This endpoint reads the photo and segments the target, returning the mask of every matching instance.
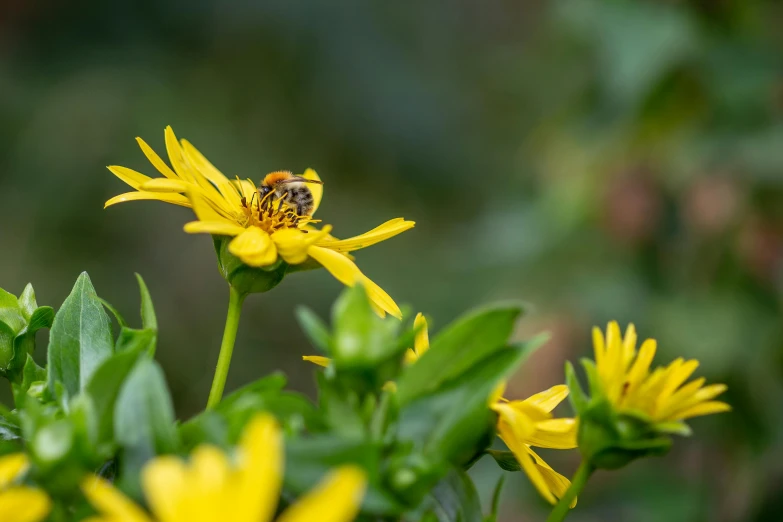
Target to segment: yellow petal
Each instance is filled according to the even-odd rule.
[[[188,233],[205,233],[217,235],[234,236],[238,235],[244,232],[245,228],[235,224],[224,221],[213,222],[197,221],[187,223],[184,227],[184,231]]]
[[[622,348],[623,356],[623,366],[626,368],[635,355],[635,350],[637,339],[637,335],[634,324],[630,323],[627,327],[625,335],[623,338]]]
[[[240,444],[240,462],[241,480],[236,492],[236,501],[241,509],[236,510],[237,515],[230,522],[264,522],[271,520],[276,508],[282,485],[284,462],[283,435],[277,421],[270,414],[259,414],[250,421],[243,432]]]
[[[187,504],[189,493],[189,485],[187,479],[187,470],[183,461],[178,458],[169,456],[162,456],[154,459],[143,468],[141,475],[141,480],[145,495],[151,509],[161,522],[178,522],[185,513],[181,511]]]
[[[605,351],[605,343],[603,333],[598,327],[593,327],[592,332],[593,337],[594,353],[594,358],[600,373],[601,368],[604,363]]]
[[[570,418],[558,418],[541,421],[535,424],[535,433],[524,442],[532,446],[556,449],[569,449],[577,447],[577,423],[576,419]]]
[[[308,188],[309,188],[313,196],[313,214],[319,207],[322,199],[323,193],[323,184],[308,184]],[[308,167],[302,175],[304,178],[317,181],[321,181],[321,180],[316,171]]]
[[[731,406],[723,402],[717,401],[711,401],[707,402],[703,402],[677,413],[673,416],[672,420],[684,420],[688,418],[723,412],[731,410]]]
[[[635,388],[638,383],[648,375],[649,369],[657,349],[657,342],[653,339],[646,339],[643,343],[636,358],[627,375],[628,389],[626,390],[629,394]]]
[[[190,465],[186,475],[189,510],[192,515],[186,520],[194,520],[196,513],[200,520],[210,521],[215,520],[220,520],[221,516],[237,522],[255,522],[244,518],[236,517],[237,511],[243,507],[240,503],[251,501],[251,499],[237,498],[228,499],[231,492],[229,481],[230,471],[228,460],[223,451],[215,447],[207,445],[203,445],[196,448],[190,457]],[[182,518],[181,514],[177,515]]]
[[[314,489],[300,499],[283,513],[277,522],[352,522],[358,514],[367,483],[367,477],[363,470],[354,466],[342,466],[328,476]]]
[[[535,431],[535,421],[526,415],[524,411],[514,407],[511,403],[497,402],[491,405],[491,409],[498,414],[497,430],[499,435],[509,446],[513,443],[522,444],[534,435]]]
[[[27,470],[29,463],[27,456],[23,453],[15,453],[0,457],[0,489],[5,488],[19,476]]]
[[[138,190],[141,186],[152,178],[131,169],[125,167],[113,165],[107,167],[113,174],[133,188]]]
[[[192,185],[183,181],[164,178],[154,178],[156,179],[151,179],[141,185],[140,189],[149,192],[158,192],[183,193],[193,186]]]
[[[520,443],[508,444],[509,448],[514,454],[518,462],[534,486],[543,497],[551,504],[556,504],[556,498],[551,489],[549,483],[545,478],[541,472],[545,469],[537,465],[533,458],[535,454],[528,446]]]
[[[697,368],[699,364],[697,360],[690,360],[679,365],[671,370],[665,384],[659,394],[656,403],[658,408],[662,407],[665,403],[672,395],[692,374]]]
[[[567,478],[553,470],[550,466],[533,451],[529,449],[531,455],[548,490],[558,499],[563,497],[570,486],[570,482]],[[571,508],[575,507],[577,503],[576,497],[570,505]]]
[[[547,412],[550,412],[568,396],[569,392],[568,386],[564,385],[556,385],[547,390],[534,395],[525,400],[524,402],[535,406]]]
[[[417,361],[419,357],[416,352],[412,349],[408,348],[405,352],[404,357],[404,363],[407,365],[411,364]]]
[[[120,520],[123,522],[151,522],[149,517],[134,503],[108,482],[96,476],[91,476],[82,481],[81,488],[85,496],[92,506],[100,513],[114,520]],[[167,522],[165,519],[160,522]]]
[[[174,170],[180,179],[190,182],[196,182],[192,174],[184,162],[183,152],[171,126],[166,126],[164,133],[165,143],[168,156]]]
[[[395,218],[366,233],[351,238],[340,240],[324,240],[318,245],[340,252],[349,252],[362,249],[395,236],[412,228],[415,226],[415,222],[405,220],[401,218]]]
[[[364,285],[370,299],[383,310],[397,318],[401,318],[401,312],[399,308],[387,293],[363,274],[353,262],[343,255],[323,247],[311,246],[308,250],[308,254],[325,268],[339,281],[345,285],[351,287],[360,282]]]
[[[154,151],[141,137],[137,137],[136,140],[145,155],[152,165],[162,174],[167,178],[176,180],[180,179],[162,159]]]
[[[47,495],[42,491],[37,489],[25,487],[15,487],[0,492],[0,519],[4,522],[38,522],[44,519],[48,514],[51,508],[51,502]]]
[[[306,232],[302,230],[294,228],[282,229],[273,233],[272,238],[276,246],[281,257],[290,264],[299,264],[305,262],[308,257],[308,250],[310,246],[316,243],[323,237],[329,234],[332,228],[329,224],[321,230],[313,232]]]
[[[234,207],[239,207],[241,204],[241,198],[238,188],[227,178],[190,143],[184,139],[180,141],[185,157],[188,161],[201,175],[214,184],[229,204]]]
[[[105,208],[120,203],[131,201],[144,200],[155,200],[178,205],[190,208],[192,206],[189,200],[184,196],[179,194],[144,192],[129,192],[114,197],[105,202]]]
[[[264,231],[257,227],[251,227],[246,229],[229,243],[229,252],[239,258],[247,265],[257,267],[266,266],[274,263],[277,259],[277,250],[269,235]]]
[[[331,362],[330,358],[322,356],[302,356],[302,360],[310,362],[322,367],[328,367]]]
[[[414,350],[417,356],[423,355],[429,348],[429,343],[427,323],[426,319],[422,313],[418,313],[414,320],[414,329],[419,331],[416,334],[414,342]]]

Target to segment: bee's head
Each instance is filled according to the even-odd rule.
[[[261,185],[258,190],[261,197],[262,198],[263,198],[271,192],[272,192],[273,188],[267,185]]]

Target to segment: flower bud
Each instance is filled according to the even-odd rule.
[[[22,370],[27,360],[27,354],[31,354],[35,347],[35,334],[39,329],[51,327],[54,315],[52,307],[38,307],[32,286],[28,284],[24,291],[18,298],[4,290],[0,289],[0,373],[14,382],[20,381]]]

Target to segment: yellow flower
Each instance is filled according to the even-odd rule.
[[[108,166],[109,171],[136,190],[112,198],[105,203],[106,207],[122,202],[138,200],[156,200],[192,208],[198,220],[185,225],[185,232],[234,237],[227,250],[248,266],[265,267],[275,264],[279,258],[292,265],[300,265],[310,258],[325,268],[338,280],[349,287],[361,281],[378,313],[387,312],[399,318],[400,310],[391,297],[359,270],[349,253],[388,239],[413,227],[415,223],[401,218],[393,219],[359,236],[339,240],[330,235],[331,226],[327,225],[320,230],[313,227],[318,221],[309,216],[298,216],[286,206],[262,204],[255,184],[248,180],[229,180],[186,140],[178,140],[170,126],[165,128],[165,143],[172,169],[140,138],[136,139],[150,163],[165,177],[152,178],[123,166]],[[315,210],[319,207],[323,191],[322,185],[313,184],[309,187],[313,194]],[[314,170],[308,168],[302,176],[314,180],[321,180]]]
[[[548,501],[553,504],[564,495],[570,485],[570,481],[555,471],[538,455],[532,450],[531,446],[554,449],[570,449],[576,447],[577,422],[572,418],[553,418],[551,411],[568,396],[568,386],[558,385],[523,400],[509,401],[501,397],[504,386],[499,387],[490,402],[490,407],[498,414],[497,429],[499,436],[513,453],[520,465],[541,495]],[[576,505],[575,499],[571,507]]]
[[[22,452],[0,457],[0,520],[4,522],[37,522],[43,520],[48,514],[51,508],[51,502],[47,495],[39,489],[13,484],[15,480],[25,473],[29,465],[27,457]]]
[[[429,341],[426,320],[422,313],[418,313],[414,320],[414,329],[418,331],[414,340],[414,347],[406,349],[405,358],[405,363],[410,364],[414,362],[425,352],[429,349]],[[322,367],[328,367],[331,362],[330,358],[322,356],[303,356],[302,359]]]
[[[236,463],[232,466],[225,454],[215,447],[201,446],[195,449],[187,464],[178,458],[166,456],[154,459],[142,471],[142,484],[153,518],[103,479],[93,476],[83,481],[82,488],[86,497],[99,513],[91,522],[211,522],[223,520],[233,522],[267,522],[273,519],[281,489],[283,470],[283,443],[281,429],[271,416],[263,414],[251,421],[245,429],[238,450]],[[366,476],[362,470],[353,466],[343,466],[330,474],[313,490],[283,512],[276,522],[349,522],[357,516],[366,486]]]
[[[604,395],[617,411],[640,415],[654,424],[679,423],[692,417],[731,410],[730,406],[724,402],[712,400],[726,390],[724,383],[705,386],[705,378],[700,378],[684,384],[698,366],[698,361],[679,358],[665,367],[658,367],[651,372],[650,367],[656,351],[656,341],[652,339],[645,340],[637,353],[636,347],[637,335],[633,324],[628,325],[625,336],[622,336],[618,323],[612,320],[607,327],[606,338],[598,327],[593,329],[593,339],[597,376]]]

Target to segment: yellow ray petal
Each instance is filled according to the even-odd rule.
[[[204,177],[215,185],[221,194],[232,207],[239,207],[241,204],[241,198],[238,188],[227,178],[210,162],[191,143],[183,139],[180,142],[186,158],[191,165]]]
[[[23,453],[15,453],[0,457],[0,489],[7,487],[10,483],[27,470],[29,463],[27,456]]]
[[[318,245],[340,252],[351,252],[357,250],[362,249],[395,236],[412,228],[415,226],[415,222],[405,220],[401,218],[395,218],[366,233],[351,238],[340,240],[334,240],[326,239]]]
[[[141,185],[152,179],[152,178],[133,170],[122,166],[113,165],[107,167],[114,175],[133,188],[138,190]]]
[[[510,444],[506,442],[509,448],[515,456],[518,462],[530,480],[541,495],[545,499],[551,504],[556,504],[556,498],[551,489],[548,482],[541,473],[546,469],[537,465],[533,457],[535,454],[526,444],[514,443]]]
[[[104,208],[107,208],[116,204],[130,201],[147,200],[155,200],[190,208],[191,204],[189,200],[186,197],[178,194],[143,192],[131,192],[118,195],[106,201]]]
[[[144,154],[153,166],[162,174],[167,178],[177,180],[181,179],[176,174],[154,151],[141,137],[137,137],[136,140]]]
[[[151,192],[174,193],[184,193],[190,188],[194,188],[192,184],[187,183],[183,181],[164,178],[155,178],[149,180],[141,185],[140,190]]]
[[[533,436],[535,432],[535,421],[530,418],[525,412],[517,408],[516,409],[512,403],[496,402],[489,407],[498,414],[497,430],[500,437],[509,445],[515,441],[521,443],[527,440]],[[517,401],[519,406],[522,401]]]
[[[325,268],[339,281],[345,285],[351,287],[360,282],[364,285],[370,299],[382,309],[397,318],[401,318],[401,312],[399,308],[389,295],[362,273],[352,261],[340,253],[322,247],[312,246],[308,250],[308,254]]]
[[[699,364],[697,360],[690,360],[671,368],[667,379],[657,398],[656,405],[660,409],[671,396],[692,374],[697,368]]]
[[[41,490],[25,487],[15,487],[0,492],[0,519],[4,522],[40,522],[47,516],[51,508],[51,502],[47,495]]]
[[[418,330],[415,337],[414,344],[414,350],[417,357],[423,355],[429,348],[429,341],[427,323],[426,319],[421,312],[416,314],[413,325],[415,330]]]
[[[556,385],[547,390],[534,395],[524,400],[524,402],[535,406],[547,412],[550,412],[568,396],[569,392],[568,386],[564,385]]]
[[[360,468],[353,466],[343,466],[334,471],[313,490],[300,499],[283,513],[277,522],[349,522],[354,520],[358,514],[362,499],[366,488],[367,480],[365,472]]]
[[[246,229],[229,243],[229,252],[239,258],[247,265],[257,267],[266,266],[274,263],[277,259],[277,249],[269,234],[257,227],[251,227]]]
[[[236,516],[237,510],[242,507],[240,503],[250,499],[241,498],[231,499],[227,498],[231,492],[228,480],[231,472],[227,458],[223,451],[215,447],[207,445],[203,445],[196,448],[190,456],[190,465],[186,475],[189,512],[205,521],[220,520],[222,516],[237,522],[243,522],[247,521]],[[192,520],[196,517],[192,516],[187,520]]]
[[[635,360],[628,373],[627,379],[628,385],[627,393],[629,393],[648,375],[649,369],[657,349],[657,342],[653,339],[646,339],[643,343]]]
[[[245,228],[235,224],[224,221],[211,222],[201,221],[188,222],[184,227],[184,231],[188,233],[205,233],[217,235],[234,236],[238,235],[244,232]]]
[[[197,183],[192,173],[185,163],[183,152],[171,126],[170,125],[165,128],[164,132],[165,144],[170,161],[174,170],[180,179],[190,182]]]
[[[239,488],[236,492],[236,500],[240,509],[236,510],[237,516],[231,522],[254,522],[271,520],[276,508],[282,484],[284,464],[284,455],[282,431],[274,418],[268,414],[260,414],[252,419],[245,429],[240,442],[240,469],[242,474]]]
[[[328,367],[331,362],[330,358],[322,356],[302,356],[302,360],[310,362],[322,367]]]
[[[629,323],[627,327],[625,335],[623,338],[622,348],[623,356],[623,364],[624,368],[627,368],[634,356],[636,351],[637,334],[635,327],[632,323]]]
[[[323,195],[323,184],[308,184],[308,188],[309,188],[313,196],[313,214],[319,208]],[[302,175],[303,178],[319,181],[321,181],[320,177],[314,169],[308,168]]]
[[[577,423],[576,419],[570,418],[558,418],[541,421],[535,424],[535,432],[525,442],[532,446],[555,449],[571,449],[577,447]]]
[[[81,488],[86,498],[98,512],[108,517],[112,520],[120,520],[123,522],[151,522],[150,518],[134,503],[119,491],[113,487],[110,483],[96,476],[92,476],[82,481]],[[161,522],[169,522],[162,518]]]
[[[592,332],[593,338],[594,354],[594,358],[600,373],[603,363],[604,365],[605,350],[605,342],[604,338],[603,333],[598,327],[593,327]]]
[[[177,522],[182,514],[181,510],[189,495],[186,466],[183,461],[175,457],[163,456],[154,459],[142,469],[141,480],[147,501],[160,522]]]
[[[703,402],[677,413],[672,416],[672,420],[684,420],[688,418],[723,412],[731,410],[731,406],[723,402],[717,401],[711,401],[707,402]]]
[[[529,450],[530,453],[547,487],[552,494],[559,499],[563,497],[570,486],[570,481],[562,475],[553,470],[550,466],[533,451]],[[571,508],[575,507],[577,503],[577,499],[575,497],[570,506]]]

